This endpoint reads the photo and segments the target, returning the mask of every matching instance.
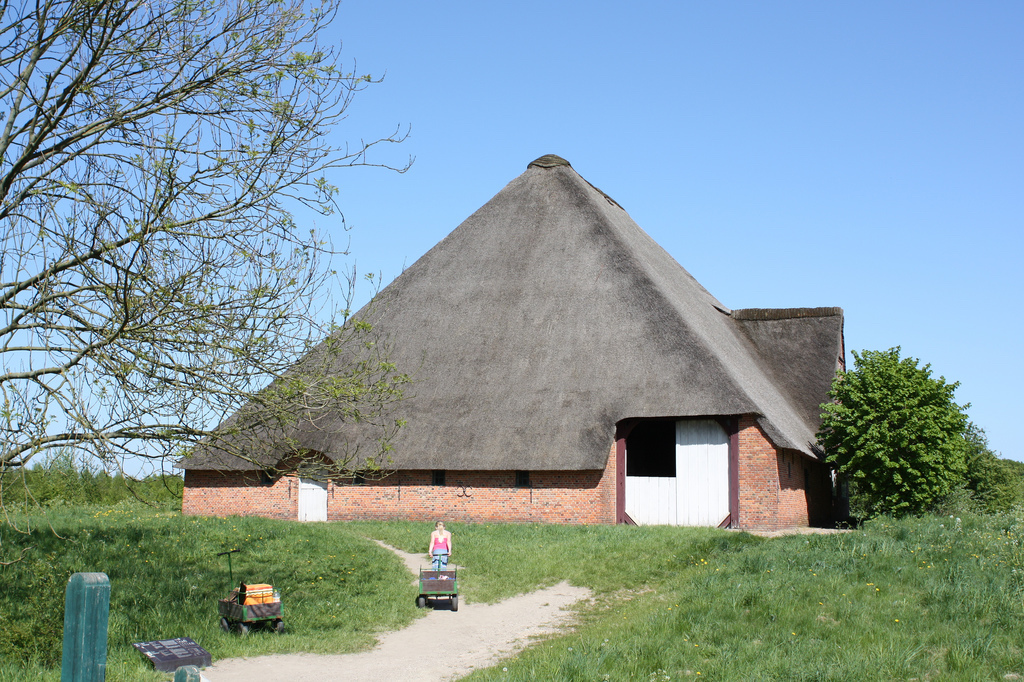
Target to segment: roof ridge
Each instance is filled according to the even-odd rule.
[[[547,169],[551,169],[561,167],[568,167],[579,177],[591,187],[604,197],[606,201],[624,211],[626,210],[616,201],[605,192],[591,183],[574,169],[569,161],[555,154],[546,154],[536,159],[527,165],[527,170],[534,168]]]
[[[569,161],[555,154],[545,154],[528,164],[527,169],[534,167],[543,168],[551,168],[559,166],[565,166],[572,167]]]
[[[732,310],[731,316],[737,320],[778,320],[804,318],[843,316],[843,311],[841,307],[818,307],[814,308],[757,308]]]

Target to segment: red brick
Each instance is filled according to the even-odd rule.
[[[761,429],[753,415],[743,415],[739,422],[739,519],[734,521],[734,525],[746,529],[776,529],[820,524],[828,520],[832,494],[831,476],[827,465],[800,452],[776,447]],[[810,493],[807,488],[805,477],[810,483]]]
[[[382,479],[359,484],[338,480],[328,481],[328,520],[390,519],[591,524],[616,522],[615,447],[612,443],[605,470],[584,471],[531,471],[529,488],[515,488],[515,471],[446,471],[446,486],[433,486],[431,470],[400,470]],[[739,512],[732,525],[747,529],[778,529],[828,521],[831,507],[831,478],[828,466],[799,452],[776,447],[757,424],[753,414],[739,417],[738,448]],[[262,484],[258,473],[187,470],[182,510],[187,515],[250,515],[286,519],[297,519],[298,477],[282,476],[271,484]],[[810,493],[804,479],[810,480]]]
[[[615,523],[615,466],[612,448],[607,469],[588,471],[530,471],[530,488],[515,488],[515,471],[469,471],[447,470],[445,486],[433,486],[431,470],[399,470],[381,480],[369,480],[362,484],[337,481],[328,481],[328,520],[387,519],[475,521],[480,522],[536,522],[582,524]],[[250,515],[288,519],[297,519],[298,478],[284,475],[272,485],[260,485],[258,474],[250,473],[187,470],[182,513],[200,515]]]

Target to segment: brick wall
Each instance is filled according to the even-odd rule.
[[[398,471],[383,479],[359,484],[332,481],[328,483],[328,520],[389,519],[471,521],[482,522],[539,522],[580,524],[615,523],[615,459],[611,455],[606,469],[590,471],[530,471],[530,488],[516,488],[514,471],[446,471],[445,486],[433,486],[431,470]],[[297,518],[298,478],[285,475],[271,485],[261,485],[257,474],[188,470],[185,477],[183,513],[199,515],[251,515],[289,519]]]
[[[187,515],[225,516],[231,515],[252,516],[285,519],[296,519],[298,515],[298,479],[294,477],[281,477],[269,485],[262,483],[259,474],[255,472],[226,472],[195,470],[186,470],[184,480],[185,484],[183,493],[182,512]]]
[[[530,488],[515,488],[515,471],[446,471],[446,485],[433,487],[431,470],[401,470],[381,480],[358,484],[330,481],[328,485],[328,520],[387,519],[474,521],[479,522],[536,522],[582,524],[615,523],[616,507],[616,457],[613,443],[605,471],[530,471]],[[831,480],[826,466],[795,451],[776,448],[758,426],[753,415],[739,418],[738,446],[739,515],[733,524],[746,529],[772,529],[828,523],[831,513]],[[286,475],[267,485],[254,473],[188,470],[186,474],[182,513],[200,515],[250,515],[295,520],[298,514],[298,478]]]
[[[796,451],[778,448],[772,443],[757,424],[754,415],[743,415],[739,421],[739,514],[738,527],[746,529],[775,529],[828,523],[831,505],[831,480],[827,466]]]

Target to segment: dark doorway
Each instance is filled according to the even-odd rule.
[[[637,422],[626,438],[626,476],[655,477],[676,477],[676,424],[674,420],[653,420]]]

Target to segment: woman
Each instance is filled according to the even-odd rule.
[[[434,570],[446,570],[448,560],[452,550],[452,537],[450,532],[446,531],[443,522],[439,521],[435,524],[435,530],[430,534],[429,549],[429,553],[432,558]]]

